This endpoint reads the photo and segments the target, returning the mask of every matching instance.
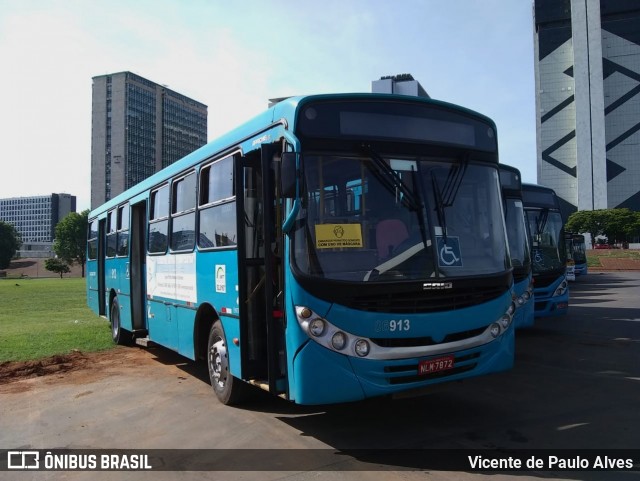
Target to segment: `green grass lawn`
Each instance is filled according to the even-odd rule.
[[[640,261],[640,250],[616,249],[599,249],[597,250],[591,250],[587,251],[587,265],[590,267],[601,267],[600,257],[635,259]]]
[[[33,360],[57,354],[65,354],[75,350],[86,352],[105,350],[113,347],[108,321],[94,314],[87,306],[85,278],[50,278],[48,279],[0,279],[0,362]]]

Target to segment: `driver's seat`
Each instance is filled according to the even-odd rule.
[[[390,257],[393,250],[396,247],[409,237],[407,228],[402,220],[396,219],[384,219],[377,224],[376,229],[376,243],[379,259],[385,259]]]

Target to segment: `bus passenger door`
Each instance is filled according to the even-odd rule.
[[[98,294],[98,303],[99,315],[106,316],[106,307],[105,276],[105,259],[106,251],[105,253],[106,231],[106,218],[99,220],[98,229],[98,247],[97,262]]]
[[[278,152],[277,145],[263,145],[261,151],[248,153],[246,157],[238,158],[236,174],[236,192],[238,219],[238,243],[240,324],[242,379],[268,383],[268,391],[274,394],[286,393],[286,356],[281,302],[283,297],[278,295],[283,289],[279,264],[279,252],[282,248],[278,233],[280,220],[276,214],[273,161],[274,154]]]
[[[145,307],[146,297],[145,287],[146,281],[146,254],[145,237],[147,220],[146,219],[146,200],[131,206],[130,257],[130,282],[132,325],[133,331],[136,337],[144,337],[146,334],[147,324]]]

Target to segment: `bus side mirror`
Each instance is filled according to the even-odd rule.
[[[281,176],[282,196],[286,198],[295,198],[296,192],[296,188],[298,177],[298,173],[296,164],[297,158],[297,154],[294,152],[283,152],[281,159]]]

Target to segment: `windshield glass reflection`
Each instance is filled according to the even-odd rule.
[[[337,280],[360,282],[426,279],[437,277],[457,277],[505,272],[509,267],[497,170],[491,166],[441,159],[430,159],[368,155],[358,156],[308,155],[304,156],[304,178],[302,208],[294,235],[294,260],[298,271],[306,275]]]

